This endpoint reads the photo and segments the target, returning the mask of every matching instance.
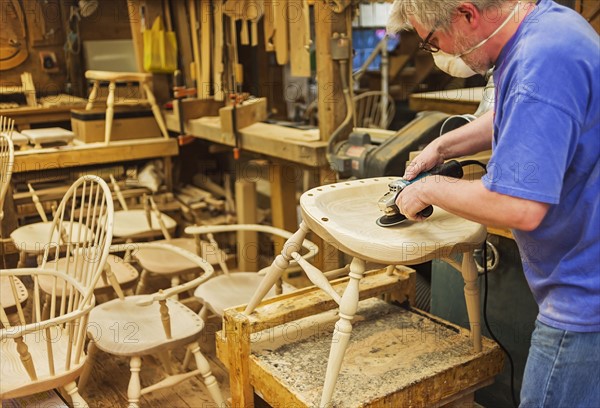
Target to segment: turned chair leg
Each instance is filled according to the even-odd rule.
[[[131,375],[127,393],[128,395],[129,408],[139,408],[139,403],[141,396],[141,387],[140,374],[142,361],[140,356],[133,356],[130,361],[130,367]]]
[[[211,371],[209,364],[207,360],[200,351],[199,343],[193,343],[187,347],[194,356],[196,363],[197,367],[204,379],[204,382],[207,388],[209,393],[213,400],[219,407],[224,406],[224,400],[215,377],[214,376]]]
[[[480,292],[477,280],[478,280],[478,271],[473,256],[473,252],[464,252],[461,271],[465,284],[464,291],[471,332],[471,337],[474,352],[480,352],[482,348],[481,333]]]
[[[78,388],[76,383],[74,382],[70,382],[72,383],[67,384],[64,388],[67,393],[71,398],[73,406],[73,407],[78,408],[88,408],[89,406],[86,401],[82,398],[78,391]]]
[[[365,262],[355,257],[351,262],[349,275],[350,281],[342,296],[339,311],[339,319],[335,326],[332,340],[323,390],[319,407],[327,407],[331,402],[344,355],[347,348],[352,330],[352,321],[357,311],[359,299],[359,283],[363,276],[365,271]]]
[[[107,105],[105,121],[105,145],[110,143],[112,128],[114,112],[115,96],[116,83],[112,80],[109,84],[109,91],[107,99]]]

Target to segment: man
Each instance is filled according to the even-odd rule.
[[[447,159],[493,148],[487,174],[482,180],[472,181],[428,177],[405,188],[396,200],[401,212],[412,220],[422,220],[417,213],[431,203],[462,217],[491,226],[511,228],[519,248],[526,277],[539,308],[521,391],[521,407],[600,407],[600,59],[600,38],[579,14],[552,1],[476,0],[470,1],[395,0],[387,30],[393,32],[413,27],[422,39],[421,48],[432,53],[438,66],[452,75],[464,77],[494,69],[496,92],[496,112],[489,112],[468,125],[444,135],[433,142],[408,166],[404,177],[410,179]]]

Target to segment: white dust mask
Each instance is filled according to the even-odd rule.
[[[482,46],[506,26],[518,10],[521,1],[518,1],[512,12],[500,26],[489,36],[473,47],[459,54],[451,54],[441,51],[441,50],[433,54],[435,64],[437,65],[439,69],[454,77],[461,78],[467,78],[477,74],[464,60],[462,57],[474,51]]]

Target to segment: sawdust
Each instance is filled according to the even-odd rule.
[[[452,328],[434,322],[428,318],[375,299],[360,302],[358,313],[354,320],[350,343],[345,355],[333,398],[333,407],[356,407],[433,376],[454,366],[463,363],[473,355],[469,338]],[[273,375],[283,381],[292,390],[303,398],[307,406],[318,406],[325,375],[331,341],[332,325],[327,325],[321,332],[271,350],[252,351],[261,363],[266,366]]]

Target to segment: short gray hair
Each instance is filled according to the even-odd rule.
[[[480,10],[485,12],[489,10],[490,15],[498,16],[498,12],[504,4],[511,2],[515,0],[472,0],[468,1],[462,0],[394,0],[394,1],[387,24],[387,30],[389,34],[394,34],[402,30],[407,30],[412,28],[408,17],[412,17],[418,22],[428,28],[446,29],[452,21],[453,14],[460,5],[467,2],[472,4]]]

